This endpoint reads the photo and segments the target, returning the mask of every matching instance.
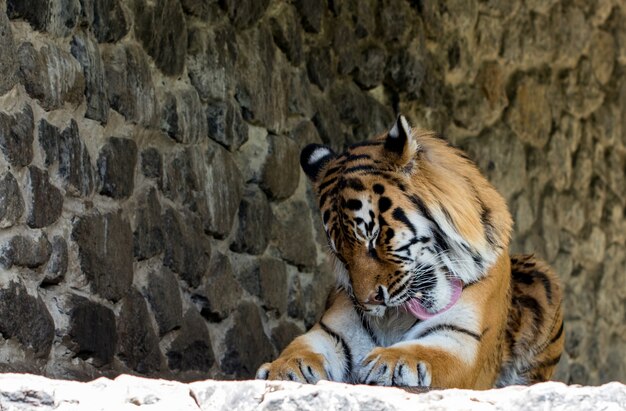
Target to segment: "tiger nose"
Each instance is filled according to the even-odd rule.
[[[368,301],[365,301],[366,304],[375,305],[381,305],[385,303],[386,291],[386,287],[382,286],[378,286],[377,291],[371,293],[367,300]]]

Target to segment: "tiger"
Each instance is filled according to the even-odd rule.
[[[513,223],[505,201],[465,153],[434,132],[411,127],[401,114],[386,133],[349,147],[341,154],[336,154],[328,145],[308,144],[300,154],[301,167],[310,180],[318,203],[331,257],[336,263],[337,285],[329,295],[325,312],[309,331],[293,340],[275,361],[261,365],[256,374],[257,379],[288,380],[314,384],[320,380],[386,386],[485,389],[515,384],[527,385],[551,379],[564,346],[563,320],[561,310],[562,290],[558,277],[548,264],[532,255],[509,255],[508,249]]]

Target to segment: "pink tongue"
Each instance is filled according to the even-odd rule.
[[[450,284],[452,288],[452,294],[450,302],[442,309],[434,313],[427,311],[418,299],[414,298],[405,303],[402,307],[408,311],[416,317],[422,320],[426,320],[444,312],[451,308],[458,300],[461,294],[463,284],[461,280],[457,279],[450,280]]]

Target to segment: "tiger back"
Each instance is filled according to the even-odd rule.
[[[450,387],[483,389],[501,385],[538,382],[551,376],[563,346],[560,285],[546,264],[529,256],[510,257],[508,253],[512,221],[504,200],[467,157],[431,132],[412,129],[401,115],[388,132],[367,142],[355,145],[338,155],[324,145],[309,145],[302,152],[301,165],[313,184],[332,256],[337,260],[337,286],[321,319],[309,332],[295,339],[274,362],[261,365],[257,378],[315,382],[321,379],[382,385]]]

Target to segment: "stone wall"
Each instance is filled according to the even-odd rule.
[[[321,311],[332,277],[312,197],[297,160],[300,147],[311,142],[325,142],[338,149],[384,130],[401,111],[416,125],[433,128],[467,150],[506,197],[517,222],[513,250],[539,253],[556,267],[565,284],[566,350],[557,377],[563,381],[587,384],[626,379],[626,290],[620,278],[626,265],[626,4],[619,0],[563,0],[514,2],[506,0],[407,1],[403,0],[293,0],[0,0],[0,321],[0,371],[27,371],[55,377],[83,379],[129,373],[178,379],[250,377],[261,362],[271,359],[295,336],[312,324]]]

